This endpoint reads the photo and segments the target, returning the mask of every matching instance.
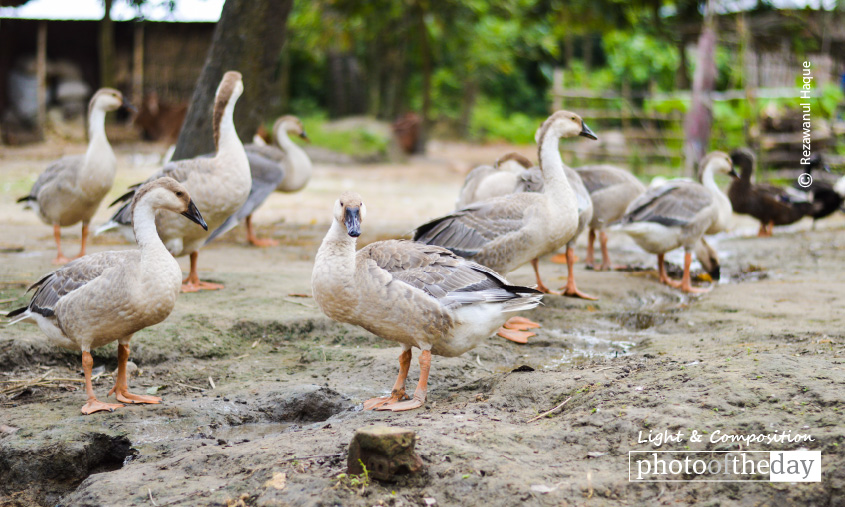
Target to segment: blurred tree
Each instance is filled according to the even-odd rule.
[[[211,117],[215,92],[224,73],[229,70],[237,70],[243,74],[244,92],[235,110],[235,122],[241,139],[251,139],[264,118],[272,91],[271,86],[286,32],[286,24],[293,0],[227,0],[215,29],[211,46],[192,98],[186,118],[180,133],[173,159],[179,160],[214,151]]]
[[[694,178],[696,165],[706,153],[709,148],[713,114],[710,93],[713,91],[716,79],[716,67],[715,63],[716,43],[715,14],[712,4],[712,0],[708,0],[704,22],[698,42],[698,51],[696,67],[694,75],[691,106],[685,117],[684,126],[685,139],[684,143],[685,175]]]
[[[103,17],[99,23],[99,49],[100,87],[114,87],[114,57],[115,53],[114,36],[114,27],[110,15],[113,0],[103,0],[104,6],[104,13]]]

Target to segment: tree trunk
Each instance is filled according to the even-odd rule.
[[[418,3],[418,31],[422,64],[422,104],[420,132],[417,142],[415,153],[425,153],[425,149],[431,124],[430,114],[431,96],[432,58],[428,32],[425,23],[425,12],[423,6]]]
[[[263,114],[273,92],[274,74],[278,57],[284,42],[286,33],[286,24],[293,0],[226,0],[220,19],[215,28],[212,42],[202,71],[197,83],[177,144],[173,160],[190,158],[201,154],[214,152],[214,146],[211,120],[215,92],[224,73],[230,70],[237,70],[243,74],[244,91],[235,109],[234,122],[241,139],[251,139],[264,118]]]
[[[100,87],[114,87],[114,56],[115,52],[114,43],[114,33],[113,22],[110,17],[110,12],[113,0],[104,0],[104,15],[99,24],[99,53]]]
[[[679,58],[679,65],[676,73],[675,84],[677,89],[682,90],[686,90],[690,88],[690,81],[688,71],[688,63],[686,51],[686,42],[684,37],[682,35],[677,43],[677,47]]]
[[[464,84],[461,108],[461,115],[459,122],[460,135],[465,139],[469,137],[472,115],[477,99],[479,87],[477,81],[473,78],[467,77]]]
[[[684,145],[685,167],[685,175],[689,177],[695,177],[695,166],[708,151],[712,122],[712,101],[710,94],[714,88],[716,77],[715,55],[716,37],[714,15],[711,2],[708,2],[705,13],[705,18],[698,44],[698,53],[696,67],[694,75],[691,106],[686,116],[684,124],[685,140]]]

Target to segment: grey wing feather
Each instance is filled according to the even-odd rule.
[[[205,244],[209,243],[219,236],[232,229],[242,220],[253,213],[269,196],[278,186],[284,178],[284,168],[282,164],[276,161],[266,158],[254,151],[246,151],[252,176],[252,180],[250,192],[244,204],[236,213],[232,215],[210,235]]]
[[[642,222],[652,222],[668,226],[685,225],[691,222],[701,209],[711,204],[713,199],[709,192],[702,186],[695,183],[683,181],[672,181],[658,187],[648,190],[630,204],[625,215],[620,219],[621,223]]]
[[[48,317],[53,316],[56,305],[61,298],[85,285],[100,276],[105,271],[110,268],[121,264],[127,253],[126,251],[122,252],[109,251],[91,254],[73,261],[65,266],[47,275],[31,286],[28,290],[37,289],[28,306],[31,311]]]
[[[624,169],[609,165],[591,165],[579,167],[575,169],[590,194],[607,187],[622,183],[629,183],[636,184],[640,181]]]
[[[543,191],[544,185],[544,180],[541,169],[537,166],[524,170],[519,176],[515,192],[532,192],[539,193]]]
[[[478,188],[482,181],[489,175],[497,172],[499,170],[489,165],[482,165],[475,168],[468,173],[459,194],[459,198],[456,204],[457,208],[461,208],[471,203],[474,199]]]
[[[283,162],[287,157],[284,151],[275,146],[269,145],[249,144],[245,146],[245,150],[248,156],[252,153],[263,157],[278,163],[279,162]]]
[[[434,220],[424,224],[415,230],[413,240],[424,243],[444,247],[463,257],[471,257],[479,253],[486,244],[506,234],[519,230],[523,226],[525,207],[524,194],[513,194],[483,201],[446,216]]]
[[[84,161],[84,157],[80,155],[64,157],[52,163],[41,173],[32,187],[27,197],[21,199],[21,201],[26,200],[36,200],[40,189],[52,182],[57,181],[61,176],[70,175],[75,175]]]
[[[512,286],[497,273],[486,267],[457,256],[445,248],[402,240],[389,240],[368,245],[357,254],[373,262],[374,266],[389,273],[393,280],[399,281],[421,290],[438,301],[447,308],[469,304],[485,302],[504,301],[520,297],[526,294],[537,294],[536,290],[524,287]]]
[[[143,182],[130,186],[129,190],[111,205],[126,201],[110,219],[110,222],[126,226],[131,226],[131,203],[136,190],[146,183],[153,181],[162,177],[170,177],[180,182],[184,182],[192,172],[202,170],[204,165],[204,161],[214,156],[211,154],[206,154],[195,158],[170,162]]]

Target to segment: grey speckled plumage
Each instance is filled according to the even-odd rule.
[[[600,230],[623,216],[630,202],[645,191],[645,186],[635,177],[626,170],[610,165],[590,165],[576,168],[575,169],[589,193],[593,206],[593,217],[590,223],[590,228]]]

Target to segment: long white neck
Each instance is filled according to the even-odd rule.
[[[345,227],[333,219],[332,224],[319,249],[315,258],[312,276],[312,288],[315,301],[326,314],[333,318],[343,318],[348,310],[355,307],[354,283],[356,260],[356,240],[348,235]]]
[[[106,111],[94,105],[89,113],[88,122],[89,142],[86,157],[90,159],[92,157],[97,156],[97,152],[106,148],[110,150],[111,148],[108,142],[105,131],[105,123]]]
[[[155,211],[149,203],[142,200],[135,205],[133,216],[133,227],[136,240],[142,252],[154,252],[159,250],[165,254],[169,255],[164,245],[157,232],[155,221]]]
[[[563,169],[564,165],[560,153],[558,144],[560,139],[549,129],[540,141],[539,150],[539,160],[544,180],[544,193],[552,195],[554,200],[558,201],[562,205],[571,204],[574,210],[576,206],[575,201],[576,197]]]
[[[236,98],[233,96],[226,105],[220,119],[218,124],[214,126],[215,130],[219,132],[218,139],[218,152],[236,150],[239,146],[242,151],[243,146],[237,134],[235,127],[233,118]]]
[[[718,216],[716,222],[707,232],[712,234],[713,233],[726,230],[729,224],[730,217],[733,211],[730,200],[718,186],[714,179],[713,168],[712,163],[704,167],[701,176],[702,184],[709,190],[711,194],[717,202]]]
[[[277,189],[284,192],[294,192],[303,188],[309,182],[312,172],[312,164],[310,159],[303,149],[290,139],[285,128],[280,126],[277,131],[275,136],[278,144],[287,156],[286,173],[284,178]]]

